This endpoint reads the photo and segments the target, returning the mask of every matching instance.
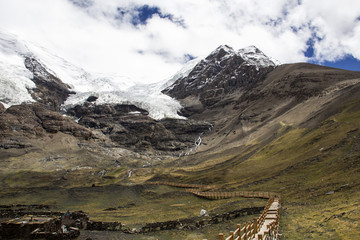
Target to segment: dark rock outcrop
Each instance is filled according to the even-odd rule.
[[[33,77],[32,81],[36,84],[36,88],[29,90],[33,98],[39,102],[44,104],[51,110],[55,111],[59,111],[61,106],[70,94],[75,93],[70,90],[70,86],[64,83],[58,78],[49,72],[39,61],[34,58],[26,57],[25,60],[25,65],[27,69],[33,73]]]
[[[46,134],[61,132],[75,136],[84,139],[90,139],[92,135],[91,131],[82,126],[79,125],[68,117],[65,117],[61,114],[50,110],[43,104],[35,103],[37,104],[24,104],[11,106],[4,113],[0,115],[0,148],[24,148],[30,146],[28,139],[32,139],[43,136]]]
[[[83,106],[78,105],[68,111],[67,113],[79,118],[78,123],[88,128],[100,130],[104,134],[108,136],[115,145],[137,151],[145,151],[149,150],[173,152],[184,151],[196,147],[195,143],[198,137],[203,133],[209,131],[211,124],[202,121],[198,121],[177,119],[165,119],[157,121],[148,116],[148,112],[133,105],[97,105],[86,102]]]
[[[250,88],[260,81],[264,80],[268,73],[275,69],[276,65],[258,49],[254,47],[250,47],[247,49],[243,49],[236,52],[231,48],[227,46],[221,46],[199,63],[195,67],[186,77],[179,79],[171,86],[162,91],[166,94],[177,99],[184,99],[190,96],[198,98],[201,103],[205,108],[213,105],[223,99],[225,95],[240,89],[246,89]],[[192,109],[185,109],[185,115],[187,115],[186,111],[191,113]]]

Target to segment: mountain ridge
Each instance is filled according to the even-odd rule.
[[[197,97],[200,104],[196,105],[198,111],[201,103],[204,107],[209,107],[219,101],[223,96],[236,90],[241,87],[246,88],[250,87],[258,81],[262,81],[268,73],[272,71],[277,66],[270,58],[265,55],[257,48],[252,46],[236,51],[226,45],[222,45],[212,52],[204,59],[197,64],[189,74],[189,75],[177,80],[175,83],[161,92],[179,100],[189,97]]]

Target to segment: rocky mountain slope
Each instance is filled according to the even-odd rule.
[[[219,133],[207,142],[209,146],[217,146],[221,142],[223,145],[233,141],[240,141],[245,144],[250,139],[259,138],[264,140],[271,137],[276,130],[280,127],[279,123],[295,127],[309,127],[319,123],[327,117],[342,110],[342,102],[344,97],[348,98],[352,98],[354,89],[358,87],[359,81],[359,73],[335,69],[303,63],[277,66],[278,67],[268,74],[264,80],[259,82],[250,89],[241,89],[237,90],[223,98],[209,109],[204,110],[201,114],[196,114],[191,117],[198,119],[203,119],[203,116],[211,116],[214,130],[211,134]]]
[[[163,193],[146,192],[144,183],[149,180],[181,181],[191,183],[214,184],[223,189],[264,190],[282,193],[286,210],[284,217],[287,221],[280,224],[287,239],[318,238],[331,239],[346,238],[358,226],[359,184],[360,108],[360,73],[325,67],[306,63],[286,64],[280,65],[255,47],[250,47],[236,51],[229,46],[220,46],[203,60],[192,62],[168,81],[153,85],[129,87],[137,97],[132,98],[129,91],[101,92],[81,91],[64,80],[37,55],[30,56],[22,52],[13,62],[2,61],[0,71],[1,80],[19,88],[19,95],[25,88],[29,96],[20,96],[22,104],[13,100],[8,89],[1,92],[0,115],[0,177],[2,202],[22,201],[31,195],[36,201],[53,202],[58,189],[66,193],[71,203],[60,201],[63,207],[78,206],[79,201],[85,201],[89,211],[106,218],[103,205],[114,208],[108,200],[114,194],[111,190],[122,184],[140,184],[121,197],[122,201],[133,201],[140,205],[129,205],[133,214],[132,221],[137,222],[136,215],[143,216],[144,212],[140,196],[153,200],[154,194],[161,199]],[[176,195],[176,201],[190,201],[187,195]],[[16,69],[14,77],[5,69]],[[23,81],[25,87],[13,80],[17,78]],[[151,92],[143,99],[145,87]],[[41,199],[32,193],[42,192]],[[105,197],[94,195],[99,190]],[[159,107],[165,110],[159,115]],[[92,186],[104,186],[104,190]],[[158,203],[163,207],[168,203]],[[110,190],[105,194],[107,186]]]
[[[175,156],[193,153],[198,149],[202,140],[201,136],[211,130],[212,126],[206,119],[183,119],[178,116],[174,119],[167,118],[159,119],[154,119],[153,108],[142,108],[148,99],[140,100],[144,102],[131,101],[131,97],[123,103],[110,98],[108,102],[99,100],[104,96],[98,93],[91,95],[78,92],[69,85],[64,83],[54,72],[59,68],[51,69],[42,63],[38,56],[45,56],[45,60],[53,66],[54,62],[61,62],[60,67],[69,66],[71,72],[77,72],[76,68],[56,57],[54,61],[48,60],[48,55],[32,53],[25,44],[21,49],[17,49],[18,40],[10,38],[7,43],[13,51],[20,54],[24,59],[24,67],[33,75],[30,79],[36,86],[28,89],[33,101],[38,103],[23,104],[23,107],[12,106],[1,116],[2,128],[2,133],[1,147],[6,148],[23,148],[32,146],[29,140],[37,138],[39,134],[32,130],[39,128],[45,133],[51,134],[61,132],[90,141],[94,141],[99,148],[122,148],[137,152]],[[161,83],[161,86],[165,87],[172,83],[174,84],[162,91],[179,99],[186,97],[193,98],[199,98],[205,108],[209,107],[226,96],[240,89],[249,89],[258,81],[262,81],[266,74],[275,68],[276,64],[255,47],[244,48],[237,52],[226,46],[221,46],[199,63],[194,61],[183,69],[167,82]],[[169,101],[164,97],[160,106],[172,105],[173,100]],[[155,94],[159,86],[143,86]],[[72,100],[79,94],[86,99],[76,103]],[[133,93],[142,92],[143,87],[133,87]],[[190,108],[186,106],[181,112],[187,117]],[[12,96],[8,95],[1,100],[9,103]],[[4,80],[8,82],[8,78],[3,76]],[[44,118],[40,113],[46,113]],[[157,102],[156,98],[150,102]],[[5,43],[6,37],[2,36]],[[211,92],[217,92],[214,96]],[[150,98],[154,95],[150,94]]]
[[[3,91],[0,96],[0,103],[3,110],[8,107],[5,113],[0,116],[1,128],[1,135],[0,146],[5,149],[37,147],[35,143],[29,143],[41,136],[60,132],[79,139],[93,142],[99,152],[107,148],[120,148],[145,154],[170,155],[176,156],[190,153],[199,147],[197,143],[199,136],[211,129],[211,124],[203,121],[187,121],[175,112],[181,106],[178,102],[160,92],[159,86],[167,86],[167,80],[158,84],[133,86],[127,81],[120,87],[108,77],[95,77],[83,70],[50,53],[46,50],[20,40],[13,36],[0,33],[1,49],[0,53],[4,60],[0,65],[1,69],[0,75]],[[16,65],[6,61],[6,54],[17,59]],[[19,76],[31,82],[23,85],[17,80]],[[181,76],[187,72],[188,66],[174,76]],[[11,69],[7,72],[9,65],[16,69],[22,68],[20,72]],[[18,99],[28,99],[18,106]]]
[[[203,60],[198,63],[188,75],[177,80],[174,84],[163,90],[163,92],[175,98],[184,102],[186,106],[182,113],[187,116],[191,115],[191,111],[198,112],[210,107],[218,102],[227,95],[241,89],[251,89],[257,83],[263,81],[267,74],[276,67],[276,63],[271,59],[263,54],[260,50],[253,46],[235,51],[230,47],[225,45],[219,47]]]

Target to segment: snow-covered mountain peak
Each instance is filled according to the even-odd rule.
[[[222,60],[225,58],[227,58],[232,56],[237,53],[235,51],[235,50],[227,45],[221,45],[213,51],[207,56],[205,60],[210,60],[215,59],[218,61]]]
[[[239,52],[243,52],[245,54],[263,54],[260,49],[259,50],[256,46],[252,45],[241,49],[239,49]]]
[[[223,45],[221,45],[214,50],[210,55],[215,54],[213,53],[218,53],[222,51],[224,51],[228,53],[228,54],[231,53],[235,53],[235,50],[231,47],[225,44]]]
[[[217,63],[234,57],[239,57],[244,60],[244,64],[257,66],[258,68],[261,67],[270,67],[279,65],[280,63],[276,60],[267,56],[259,49],[255,46],[252,45],[238,50],[237,51],[235,50],[231,47],[227,45],[220,45],[220,46],[210,53],[204,60],[208,62],[214,61]]]
[[[184,99],[190,96],[197,96],[204,106],[210,106],[221,100],[222,96],[239,89],[248,87],[259,81],[262,81],[270,71],[274,70],[277,64],[270,58],[253,45],[236,51],[232,48],[226,45],[221,45],[205,58],[199,62],[187,76],[181,77],[170,86],[163,90],[163,92],[177,99]]]

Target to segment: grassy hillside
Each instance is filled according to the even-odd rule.
[[[277,135],[272,141],[264,145],[259,140],[237,148],[236,154],[232,151],[214,154],[212,159],[208,154],[195,154],[184,161],[189,164],[186,168],[163,169],[160,177],[165,177],[166,173],[172,178],[182,179],[188,182],[201,182],[218,184],[218,187],[227,189],[264,190],[279,192],[283,197],[283,206],[281,222],[281,232],[286,239],[351,239],[360,234],[360,107],[360,101],[354,101],[346,105],[341,112],[326,119],[316,126],[311,128],[296,128],[280,122]],[[198,161],[202,158],[202,163],[191,167],[191,160]]]

